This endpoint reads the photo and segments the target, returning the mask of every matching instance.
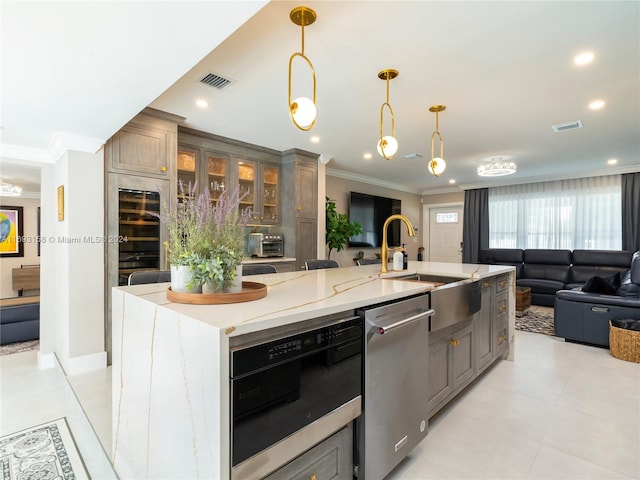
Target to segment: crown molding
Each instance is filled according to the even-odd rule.
[[[500,187],[504,186],[565,180],[614,175],[619,175],[629,173],[635,173],[640,172],[640,163],[636,165],[613,167],[597,170],[591,172],[579,174],[571,174],[563,173],[563,174],[529,177],[518,179],[508,176],[500,177],[490,182],[459,185],[460,189],[465,190],[484,188]]]
[[[5,158],[38,163],[51,164],[55,164],[66,151],[77,151],[95,154],[102,146],[105,142],[99,139],[63,134],[56,134],[49,145],[46,149],[40,149],[16,145],[4,144],[0,144],[0,157]]]
[[[357,181],[363,183],[405,192],[413,194],[419,194],[414,190],[410,189],[403,185],[385,181],[380,179],[357,174],[340,170],[326,168],[326,175],[343,179]]]

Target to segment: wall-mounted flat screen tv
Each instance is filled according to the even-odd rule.
[[[390,215],[401,213],[401,200],[355,192],[350,192],[349,199],[349,220],[352,222],[357,221],[362,227],[362,233],[349,239],[348,246],[355,248],[374,248],[382,246],[382,229],[385,221]],[[393,221],[387,228],[387,242],[389,246],[400,246],[400,232],[401,222],[397,221]]]

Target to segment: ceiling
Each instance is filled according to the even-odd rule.
[[[317,75],[318,120],[310,133],[299,130],[292,125],[287,112],[287,69],[289,57],[301,47],[300,28],[289,20],[289,11],[300,2],[271,1],[262,8],[259,2],[48,2],[73,10],[49,20],[59,10],[53,9],[36,22],[23,11],[22,24],[5,21],[5,1],[2,23],[2,143],[45,149],[53,131],[105,140],[146,105],[183,117],[189,127],[279,150],[295,147],[325,155],[331,173],[424,194],[486,186],[640,171],[640,2],[546,2],[316,1],[305,3],[317,12],[317,21],[305,29],[305,53],[313,64]],[[377,75],[383,68],[396,68],[400,75],[390,82],[390,103],[393,108],[399,151],[389,162],[377,154],[375,146],[379,136],[380,107],[385,100],[386,85]],[[438,179],[425,170],[436,116],[427,109],[434,104],[447,105],[439,120],[448,170]],[[44,61],[34,67],[29,54],[16,66],[28,70],[27,80],[5,68],[7,24],[18,32],[27,52]],[[477,176],[477,167],[493,157],[514,160],[519,170],[512,176],[491,178]],[[300,62],[294,71],[294,95],[310,95],[310,75]],[[43,94],[42,78],[31,77],[39,72],[59,74],[65,88],[46,90],[55,102]],[[37,93],[43,103],[21,109],[5,92],[8,77],[22,101]],[[209,71],[233,81],[219,90],[198,82]],[[84,27],[81,42],[72,27],[84,18],[100,18],[99,29]],[[587,50],[596,54],[593,63],[580,67],[573,64],[574,56]],[[555,133],[551,125],[581,120],[584,128]],[[78,71],[83,75],[74,76],[75,58],[96,60]],[[592,112],[587,105],[596,98],[606,101],[603,109]],[[195,106],[197,98],[209,101],[205,110]],[[33,31],[44,28],[47,34],[32,39]],[[60,96],[71,111],[55,103]],[[390,130],[389,116],[385,116],[385,135]],[[619,161],[612,167],[606,162],[613,157]],[[423,157],[402,158],[415,152]],[[38,119],[48,111],[47,123]]]

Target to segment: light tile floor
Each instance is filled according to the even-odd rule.
[[[517,331],[515,362],[499,361],[431,421],[429,436],[388,476],[387,480],[459,479],[640,479],[640,365],[615,359],[604,349],[568,343],[554,337]],[[103,449],[98,440],[110,446],[110,393],[111,369],[65,378],[58,369],[37,370],[35,351],[0,357],[1,404],[0,409],[0,436],[62,416],[67,416],[80,451],[93,479],[116,478],[108,462],[110,447]]]

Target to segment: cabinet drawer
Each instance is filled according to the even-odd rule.
[[[496,315],[499,316],[504,315],[507,313],[508,309],[508,300],[506,296],[498,296],[496,299]]]
[[[307,480],[311,479],[322,480],[331,480],[335,479],[346,480],[351,480],[353,475],[352,452],[352,426],[344,428],[265,478],[265,480]]]
[[[496,292],[499,293],[507,290],[509,285],[509,276],[508,274],[504,274],[497,277],[496,288]]]

